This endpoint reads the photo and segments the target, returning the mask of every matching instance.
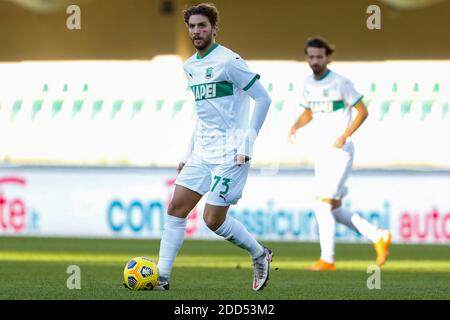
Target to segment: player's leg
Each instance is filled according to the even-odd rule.
[[[374,245],[377,256],[377,264],[380,266],[384,264],[389,254],[389,247],[391,243],[391,235],[388,230],[380,229],[375,226],[365,219],[358,214],[346,208],[342,207],[342,201],[335,207],[332,212],[335,217],[337,222],[342,224],[358,232],[365,237],[371,240]]]
[[[232,163],[219,166],[212,171],[214,175],[204,212],[204,219],[207,226],[214,232],[235,245],[247,251],[253,259],[254,271],[254,276],[252,288],[256,291],[263,289],[269,277],[270,264],[272,257],[272,251],[262,245],[252,236],[241,222],[227,214],[230,204],[236,204],[241,197],[242,193],[249,171],[249,163],[239,166]]]
[[[320,245],[321,249],[321,258],[308,270],[335,270],[334,262],[335,246],[336,219],[332,211],[339,206],[343,187],[351,170],[353,160],[351,144],[346,144],[346,150],[335,148],[323,149],[316,158],[315,169],[315,180],[317,192],[317,199],[314,206],[316,218],[318,224]]]
[[[219,206],[213,205],[206,203],[204,211],[204,220],[208,228],[228,241],[239,247],[248,251],[252,258],[256,259],[264,254],[264,247],[256,241],[256,239],[252,236],[241,222],[231,216],[227,215],[227,213],[229,206]]]
[[[306,269],[314,271],[331,270],[335,270],[334,262],[335,246],[335,237],[336,221],[332,213],[332,209],[334,205],[335,200],[330,198],[318,198],[315,202],[314,206],[315,214],[318,226],[319,233],[320,251],[321,249],[320,259],[312,266]]]
[[[353,146],[349,145],[349,150],[342,150],[341,155],[343,156],[338,156],[338,164],[336,172],[337,174],[336,178],[337,184],[333,198],[337,200],[332,203],[332,212],[337,222],[345,225],[350,228],[359,232],[373,242],[377,253],[377,264],[381,266],[385,261],[389,253],[388,248],[390,244],[390,231],[379,229],[358,214],[342,207],[342,203],[341,199],[346,196],[348,189],[345,185],[352,168],[353,160],[352,151],[353,153]]]
[[[374,243],[378,241],[382,236],[382,230],[377,228],[377,227],[369,222],[358,214],[346,208],[342,207],[341,203],[332,210],[337,222],[344,225],[353,230],[358,232],[365,237],[369,239]]]
[[[182,245],[184,238],[187,220],[187,216],[200,200],[202,195],[182,186],[176,185],[174,195],[168,209],[163,232],[161,239],[158,263],[159,281],[162,283],[168,282],[173,265],[178,252]]]
[[[209,169],[203,165],[200,161],[189,160],[177,178],[173,197],[168,207],[168,210],[161,239],[158,263],[159,282],[155,289],[167,289],[171,271],[176,257],[183,243],[187,221],[187,216],[200,200],[203,194],[207,192],[209,187],[210,181]]]

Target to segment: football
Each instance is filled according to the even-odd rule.
[[[123,283],[125,287],[131,290],[152,290],[157,283],[158,279],[158,273],[157,266],[154,260],[144,257],[135,257],[129,261],[126,265],[124,269],[123,276]]]

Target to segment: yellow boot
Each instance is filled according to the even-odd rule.
[[[332,271],[336,270],[335,264],[333,263],[329,263],[321,259],[314,264],[314,265],[310,267],[307,267],[306,270],[315,271]]]
[[[383,230],[383,234],[381,238],[378,242],[374,243],[374,247],[377,255],[376,260],[377,265],[381,267],[385,262],[386,261],[389,254],[389,247],[391,244],[391,233],[387,230]]]

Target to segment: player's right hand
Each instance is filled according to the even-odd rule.
[[[183,168],[185,164],[184,162],[180,162],[177,167],[176,169],[178,174],[180,173]]]
[[[296,130],[293,126],[289,131],[288,140],[291,144],[294,144],[296,141],[296,136],[297,128]]]

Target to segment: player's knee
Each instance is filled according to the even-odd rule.
[[[167,212],[169,215],[181,218],[185,218],[189,212],[186,213],[186,208],[180,203],[172,200],[169,205],[167,211]]]
[[[206,225],[210,230],[214,231],[218,229],[222,224],[223,223],[223,219],[219,219],[217,216],[209,214],[205,212],[205,213],[203,216],[204,221]]]
[[[333,199],[333,202],[331,203],[332,205],[332,210],[336,209],[341,207],[342,203],[342,200],[340,199]]]
[[[342,201],[341,199],[323,198],[322,197],[321,201],[327,203],[331,205],[331,210],[337,209],[337,208],[341,207],[342,203]]]

